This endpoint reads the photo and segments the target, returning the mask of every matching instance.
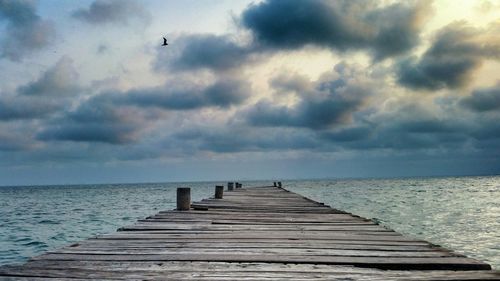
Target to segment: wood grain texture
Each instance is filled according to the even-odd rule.
[[[99,236],[55,250],[33,258],[22,266],[0,266],[0,280],[208,280],[500,280],[500,272],[490,270],[490,265],[466,257],[427,242],[402,235],[366,219],[333,208],[278,187],[257,187],[253,188],[240,188],[224,192],[223,199],[206,199],[192,203],[189,211],[161,211],[157,214],[138,221],[133,225],[121,227],[118,232]]]

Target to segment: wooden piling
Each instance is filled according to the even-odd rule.
[[[215,187],[215,199],[221,199],[223,198],[223,194],[224,186],[218,185],[216,186]]]
[[[277,187],[277,182],[273,182],[273,187]]]
[[[281,181],[280,180],[278,183],[278,187],[280,187],[281,189],[282,185]]]
[[[191,189],[188,187],[180,187],[178,188],[177,189],[177,210],[184,211],[188,210],[190,209],[191,201]]]
[[[234,190],[234,183],[232,182],[228,182],[228,191],[230,191]]]

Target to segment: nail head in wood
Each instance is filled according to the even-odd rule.
[[[191,197],[190,188],[188,187],[181,187],[177,188],[177,210],[183,211],[188,210],[190,209],[191,201]]]

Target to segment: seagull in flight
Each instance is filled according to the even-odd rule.
[[[162,46],[167,46],[168,45],[167,40],[164,36],[163,38],[163,42]]]

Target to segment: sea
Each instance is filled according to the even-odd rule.
[[[428,241],[491,264],[493,268],[500,269],[500,176],[476,176],[472,177],[399,178],[389,179],[357,179],[281,180],[285,188],[336,208],[374,220],[405,235]],[[0,265],[26,262],[29,258],[72,243],[101,234],[114,232],[119,227],[132,224],[137,220],[154,214],[161,210],[175,209],[176,187],[191,186],[193,202],[213,195],[215,185],[224,182],[183,182],[179,183],[151,183],[39,186],[0,186]],[[273,181],[241,181],[245,187],[268,185]]]

